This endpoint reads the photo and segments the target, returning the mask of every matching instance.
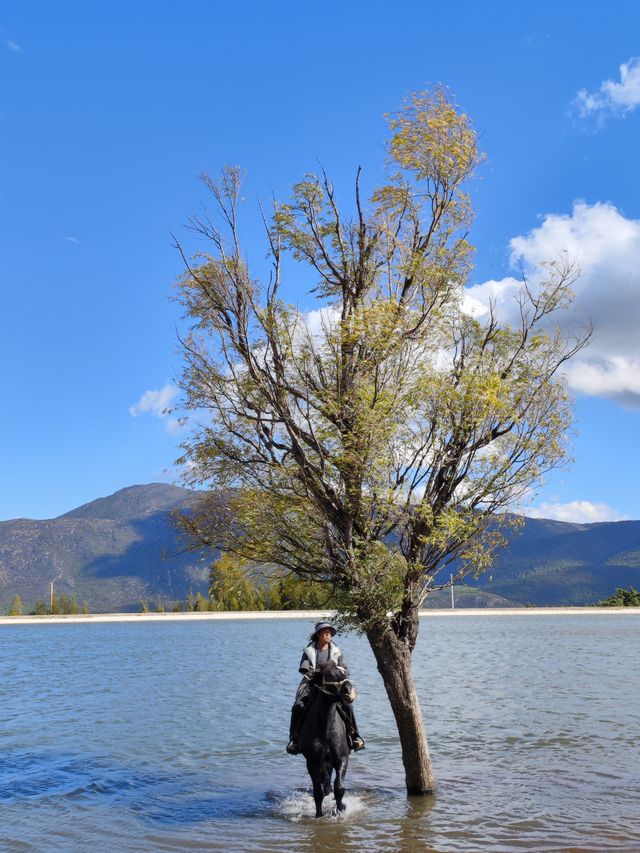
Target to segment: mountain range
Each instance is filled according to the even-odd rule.
[[[98,499],[51,520],[18,519],[0,522],[0,604],[6,608],[17,592],[27,606],[40,599],[49,602],[50,582],[54,582],[56,594],[76,595],[79,603],[86,601],[92,612],[139,610],[143,599],[153,605],[159,600],[168,605],[183,599],[191,592],[207,594],[208,570],[212,557],[190,549],[174,524],[173,511],[187,511],[198,501],[198,493],[167,484],[157,483],[125,488],[110,496]]]
[[[57,594],[76,595],[79,602],[87,601],[91,612],[139,610],[143,599],[154,605],[160,601],[167,607],[185,599],[189,592],[207,594],[209,565],[216,555],[192,548],[175,526],[174,511],[188,512],[198,501],[200,492],[160,483],[127,487],[110,496],[95,500],[52,520],[19,519],[0,522],[0,608],[6,609],[17,592],[28,607],[38,600],[49,600],[51,581]],[[455,588],[456,605],[477,607],[506,606],[590,605],[612,594],[617,587],[640,586],[640,520],[582,524],[527,518],[522,531],[498,555],[492,570],[477,579],[467,579]],[[450,590],[444,590],[431,595],[428,606],[449,606]]]
[[[526,518],[522,532],[514,536],[506,547],[497,553],[492,569],[475,580],[469,577],[457,592],[461,606],[481,606],[486,596],[488,605],[585,606],[595,604],[613,594],[616,588],[640,587],[640,521],[626,521],[577,524],[546,519]],[[495,595],[499,601],[491,601]]]

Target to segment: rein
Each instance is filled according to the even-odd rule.
[[[322,684],[316,683],[315,684],[316,689],[325,694],[331,696],[337,696],[344,684],[351,683],[350,679],[346,678],[339,681],[333,681],[327,682],[323,675]]]

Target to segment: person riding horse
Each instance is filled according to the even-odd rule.
[[[290,739],[285,752],[294,755],[299,753],[299,729],[305,709],[314,695],[313,676],[317,668],[331,660],[335,662],[344,672],[346,680],[350,677],[340,649],[331,641],[337,632],[330,622],[322,621],[316,624],[308,646],[303,651],[299,671],[303,676],[297,691],[294,703],[291,710]],[[346,724],[350,747],[354,752],[365,748],[365,743],[358,731],[352,704],[345,698],[339,698],[340,704]]]

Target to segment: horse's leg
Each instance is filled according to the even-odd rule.
[[[347,756],[341,757],[335,767],[335,774],[334,785],[333,787],[337,810],[341,812],[346,810],[346,806],[343,802],[344,792],[345,794],[344,781],[348,764],[348,754]]]
[[[329,795],[332,791],[331,778],[331,767],[328,765],[323,767],[322,772],[322,776],[324,792],[325,796]]]
[[[313,779],[313,793],[316,810],[316,818],[322,817],[323,813],[322,806],[324,798],[324,786],[320,777],[317,774]]]
[[[323,801],[325,794],[321,768],[316,765],[313,765],[307,760],[307,768],[312,781],[313,789],[313,794],[316,810],[316,818],[321,817],[323,813],[322,808]]]

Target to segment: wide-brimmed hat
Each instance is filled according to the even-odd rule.
[[[315,624],[313,635],[315,637],[320,630],[329,629],[333,638],[337,632],[336,628],[329,622],[327,621],[320,621]]]

